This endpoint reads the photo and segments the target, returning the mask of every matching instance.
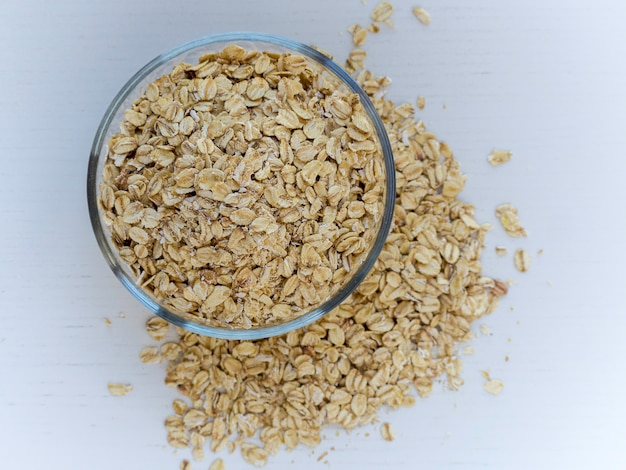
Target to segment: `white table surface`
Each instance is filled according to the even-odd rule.
[[[394,79],[388,95],[398,101],[426,96],[426,108],[418,113],[432,131],[450,144],[469,179],[462,197],[477,206],[477,220],[494,223],[483,258],[486,274],[518,280],[496,313],[476,323],[475,355],[464,358],[465,386],[455,393],[438,383],[432,395],[409,409],[381,413],[398,431],[393,443],[381,441],[377,426],[337,435],[331,428],[317,450],[299,449],[270,459],[268,469],[294,464],[299,468],[529,469],[626,469],[625,395],[626,323],[625,295],[626,235],[626,62],[624,58],[626,5],[623,1],[531,0],[508,2],[493,0],[422,0],[433,19],[429,28],[417,22],[409,10],[418,3],[396,0],[395,28],[367,38],[368,68]],[[174,452],[166,443],[163,424],[175,392],[163,384],[164,366],[142,365],[137,352],[151,341],[142,328],[148,313],[119,285],[98,250],[88,219],[85,191],[87,161],[93,135],[107,105],[129,76],[157,54],[194,37],[232,30],[263,30],[321,46],[344,59],[351,41],[345,29],[355,21],[366,25],[374,0],[269,1],[152,1],[107,0],[83,1],[3,0],[0,9],[0,469],[175,469],[188,452]],[[530,236],[522,240],[507,238],[496,224],[494,208],[505,201],[516,205]],[[532,253],[531,271],[521,275],[513,269],[511,253],[520,246]],[[485,158],[494,147],[513,150],[513,161],[494,170]],[[504,381],[505,390],[495,398],[482,389],[481,369]],[[135,390],[124,398],[109,396],[108,381],[131,382]],[[244,467],[240,455],[223,455],[229,469]],[[509,247],[509,256],[499,259],[492,250],[497,243]],[[481,335],[478,326],[485,323],[493,334]],[[316,459],[332,446],[325,464]],[[204,461],[193,468],[208,468],[212,455]]]

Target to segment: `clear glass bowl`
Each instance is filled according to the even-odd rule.
[[[372,268],[382,249],[391,225],[395,201],[395,172],[392,151],[384,126],[369,98],[357,83],[340,67],[330,59],[313,48],[291,40],[269,34],[248,32],[234,32],[206,36],[181,45],[155,58],[136,73],[122,88],[107,109],[97,130],[91,150],[87,178],[87,193],[90,218],[98,244],[107,262],[116,276],[132,295],[153,313],[178,326],[193,332],[218,338],[242,340],[263,338],[282,334],[305,326],[319,319],[343,302],[363,280]],[[107,143],[118,130],[126,110],[146,86],[160,76],[169,73],[179,62],[197,63],[199,57],[208,52],[220,51],[229,44],[236,44],[248,50],[295,53],[304,56],[338,79],[350,92],[357,93],[375,131],[384,162],[385,180],[383,212],[376,235],[363,262],[334,295],[318,307],[284,323],[247,329],[234,329],[227,326],[219,327],[203,323],[201,318],[175,312],[163,307],[153,295],[138,285],[128,265],[120,259],[117,248],[112,244],[109,230],[105,225],[97,203],[99,187],[102,177],[102,171],[107,155]]]

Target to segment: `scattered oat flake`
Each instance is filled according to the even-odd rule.
[[[543,254],[544,250],[543,249],[539,249],[541,250],[538,250],[537,255],[540,256]]]
[[[482,376],[487,380],[491,380],[490,373],[487,371],[483,370],[481,371],[480,371]]]
[[[159,351],[159,348],[155,346],[145,346],[140,352],[139,356],[142,363],[149,364],[159,364],[162,360],[162,356]]]
[[[381,429],[380,428],[382,438],[387,441],[393,441],[395,438],[395,431],[392,427],[390,423],[386,422],[382,424]]]
[[[104,323],[108,326],[111,326],[112,324],[111,320],[110,319],[105,317],[104,319]]]
[[[412,11],[414,15],[421,23],[425,25],[429,25],[431,21],[430,15],[429,14],[424,8],[418,7],[413,7]]]
[[[131,392],[133,388],[132,385],[128,384],[114,383],[109,383],[108,385],[108,389],[111,395],[116,396],[124,396]]]
[[[517,210],[512,204],[502,204],[496,208],[495,213],[507,234],[512,237],[526,237],[528,232],[521,226]]]
[[[368,32],[375,34],[377,34],[379,31],[380,33],[380,27],[378,23],[372,23],[367,27]]]
[[[417,107],[421,110],[423,110],[425,108],[425,104],[426,100],[424,96],[419,96],[417,100]]]
[[[212,462],[209,468],[209,470],[225,470],[225,465],[223,459],[219,458]]]
[[[328,455],[328,451],[326,451],[320,455],[317,459],[318,462],[322,460]]]
[[[509,360],[509,356],[507,355],[505,355],[505,362],[508,362]]]
[[[475,348],[471,346],[466,346],[461,352],[466,355],[471,355],[475,353]]]
[[[191,470],[192,468],[192,467],[191,463],[187,460],[183,460],[180,464],[180,470]]]
[[[494,285],[491,290],[492,294],[496,296],[497,297],[501,297],[507,294],[508,292],[508,285],[503,281],[499,280],[495,279],[497,280],[494,280]]]
[[[371,19],[375,22],[385,22],[385,23],[389,20],[394,9],[393,5],[390,2],[382,1],[375,7],[371,14]]]
[[[146,325],[146,330],[151,337],[156,341],[160,341],[164,339],[169,329],[169,323],[165,320],[157,316],[153,316],[147,320]]]
[[[124,312],[120,312],[119,314],[119,318],[124,319],[126,318],[126,314]]]
[[[514,264],[517,270],[522,273],[527,272],[530,266],[530,257],[526,251],[522,249],[517,249],[514,255]]]
[[[204,460],[205,452],[204,454],[204,449],[201,447],[197,447],[192,450],[192,456],[195,461],[200,461]]]
[[[498,395],[502,390],[504,388],[504,384],[502,381],[495,379],[491,379],[493,380],[488,380],[483,386],[484,389],[489,393],[494,395]]]
[[[498,166],[509,161],[511,158],[512,153],[510,151],[498,150],[494,150],[489,154],[488,159],[489,163],[493,166]]]
[[[487,335],[491,334],[491,331],[489,327],[485,324],[481,324],[480,326],[480,330],[482,334]]]
[[[498,246],[496,246],[495,249],[495,251],[498,256],[502,256],[506,255],[508,251],[507,248]]]
[[[354,46],[358,47],[364,44],[368,34],[368,30],[364,28],[358,24],[354,24],[347,30],[352,34],[353,44]]]

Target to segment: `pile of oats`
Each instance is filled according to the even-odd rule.
[[[435,378],[445,374],[452,390],[463,384],[457,344],[471,338],[470,322],[494,310],[499,296],[506,294],[506,285],[481,275],[480,256],[488,226],[475,222],[473,206],[456,199],[466,181],[448,146],[441,142],[414,118],[414,108],[409,104],[397,105],[381,96],[384,87],[389,81],[362,70],[355,76],[367,91],[385,124],[394,151],[397,179],[397,195],[392,229],[383,250],[370,274],[346,302],[313,325],[281,336],[257,341],[227,341],[178,330],[181,339],[160,344],[161,356],[168,361],[166,383],[177,388],[184,398],[174,401],[173,412],[165,421],[169,442],[173,447],[199,449],[206,445],[213,451],[240,449],[245,460],[254,465],[264,465],[269,456],[298,445],[317,446],[320,442],[323,426],[333,423],[348,429],[374,422],[382,406],[394,408],[413,405],[417,394],[424,398],[431,392]],[[393,440],[394,430],[387,422],[380,430],[384,439]],[[148,330],[153,334],[167,324],[151,319]]]
[[[181,63],[170,73],[153,81],[125,113],[120,131],[110,139],[98,203],[121,259],[130,266],[139,284],[168,308],[210,325],[244,328],[274,324],[295,318],[327,301],[361,265],[376,235],[382,213],[385,181],[382,154],[375,131],[357,96],[338,84],[338,80],[302,56],[257,51],[229,45],[220,52],[205,54],[196,65]]]

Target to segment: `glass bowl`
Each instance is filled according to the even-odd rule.
[[[283,334],[305,326],[317,320],[335,308],[349,296],[368,274],[382,250],[391,225],[395,201],[395,172],[392,151],[384,126],[368,96],[354,80],[340,67],[325,55],[306,45],[287,39],[269,34],[248,32],[235,32],[206,36],[181,45],[155,58],[137,72],[122,88],[107,109],[97,130],[91,150],[87,178],[87,194],[90,219],[99,246],[112,271],[131,294],[152,312],[173,324],[199,334],[226,339],[244,340],[257,339]],[[130,268],[121,258],[111,239],[111,234],[105,223],[97,202],[104,164],[107,158],[107,145],[112,135],[116,133],[124,116],[124,112],[149,84],[160,76],[171,72],[174,66],[181,62],[195,64],[204,53],[221,51],[224,47],[232,44],[238,45],[248,50],[296,54],[301,55],[336,79],[349,92],[358,94],[364,110],[371,123],[383,159],[384,181],[382,211],[377,228],[364,260],[339,289],[329,298],[319,306],[285,322],[246,329],[217,326],[203,322],[201,318],[164,307],[151,293],[140,286]]]

